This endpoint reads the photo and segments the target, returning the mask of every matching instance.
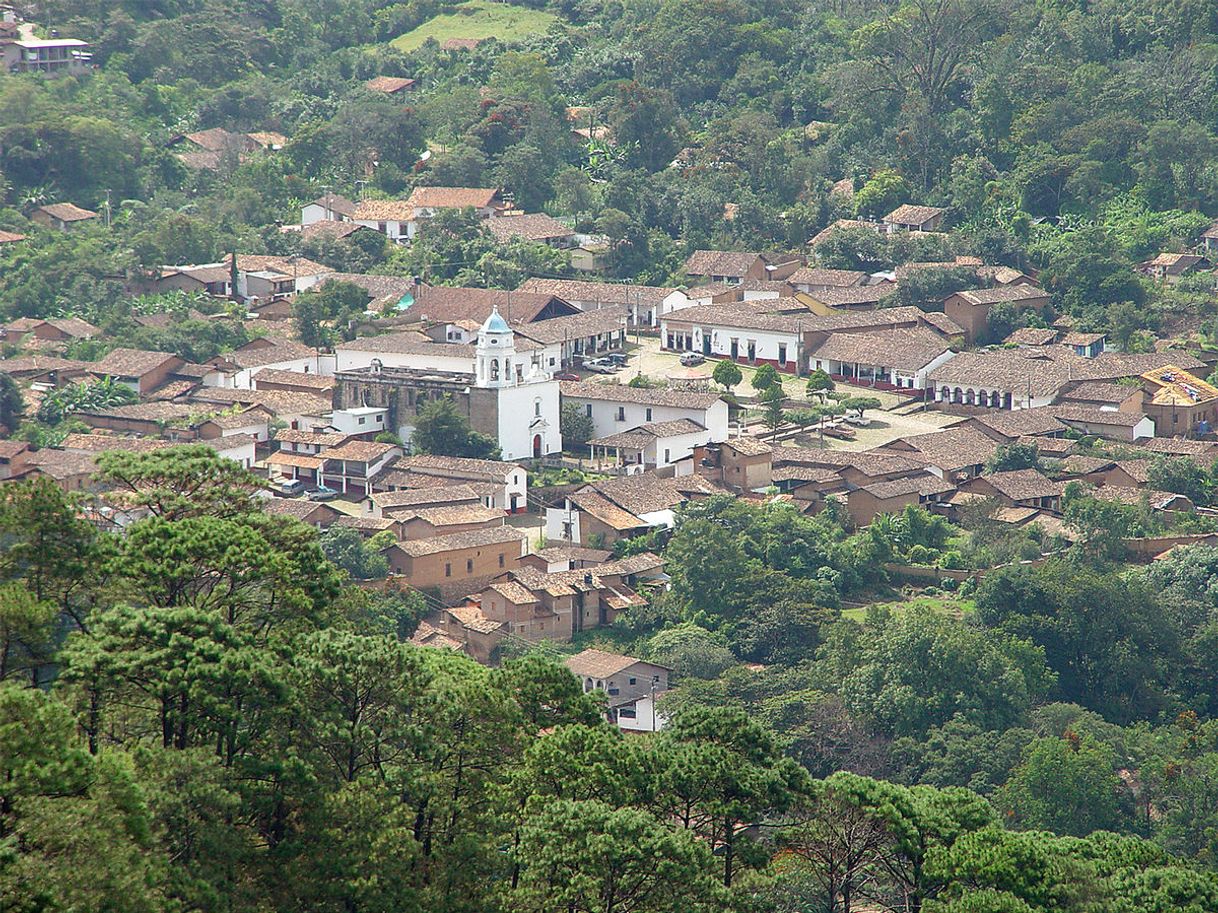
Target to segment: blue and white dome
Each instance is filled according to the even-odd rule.
[[[484,333],[503,334],[512,332],[507,322],[498,312],[497,306],[493,306],[491,315],[489,316],[480,329],[480,333]]]

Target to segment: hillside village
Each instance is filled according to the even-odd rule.
[[[134,913],[1142,913],[1218,911],[1218,167],[1218,11],[1203,3],[952,0],[259,0],[0,0],[0,911]]]
[[[1034,544],[1036,560],[1098,535],[1070,507],[1095,499],[1147,516],[1158,538],[1131,522],[1128,545],[1146,560],[1182,541],[1218,541],[1218,524],[1206,481],[1218,456],[1218,389],[1209,382],[1218,354],[1165,342],[1138,352],[1123,351],[1057,313],[1032,274],[963,257],[948,263],[909,262],[880,274],[818,267],[813,238],[809,254],[698,250],[686,260],[684,285],[664,288],[582,279],[527,278],[516,291],[431,285],[420,280],[341,272],[300,257],[234,255],[222,263],[165,267],[141,292],[190,291],[240,305],[197,320],[242,323],[251,341],[199,364],[165,352],[116,347],[93,362],[69,356],[77,343],[98,340],[101,330],[79,318],[18,319],[0,328],[8,354],[0,369],[15,381],[29,414],[73,391],[122,388],[122,402],[74,405],[60,415],[77,429],[46,447],[10,439],[3,446],[7,480],[45,477],[85,498],[87,512],[115,529],[139,520],[93,480],[98,453],[149,453],[186,444],[203,445],[266,480],[262,510],[328,531],[351,530],[379,545],[388,573],[377,585],[419,591],[432,608],[413,636],[416,644],[452,648],[493,664],[511,644],[580,641],[646,602],[667,578],[662,545],[685,505],[727,495],[758,505],[786,503],[807,516],[830,510],[848,532],[915,507],[965,525],[981,517]],[[427,187],[392,209],[329,195],[303,206],[298,232],[373,230],[404,245],[445,209],[471,212],[500,234],[550,217],[508,214],[497,189]],[[293,317],[295,298],[329,289],[350,289],[363,298],[357,333],[331,346],[303,344]],[[414,447],[416,426],[442,401],[489,450],[484,458]],[[908,278],[935,269],[967,274],[971,286],[921,307],[894,303]],[[942,555],[891,570],[894,581],[976,580],[987,570]],[[943,210],[903,205],[865,230],[885,233],[942,231]],[[993,317],[1000,310],[1026,324],[998,338]],[[635,707],[614,704],[615,720],[638,719]]]

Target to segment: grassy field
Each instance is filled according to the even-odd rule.
[[[936,598],[923,596],[902,602],[881,603],[894,612],[902,611],[914,605],[924,606],[938,613],[958,616],[967,611],[972,610],[975,606],[971,600],[948,597]],[[868,609],[867,605],[859,607],[843,609],[841,614],[843,618],[847,618],[860,622],[864,622]]]
[[[439,15],[411,31],[392,40],[391,45],[404,52],[414,51],[431,37],[440,43],[453,38],[479,39],[494,38],[505,42],[523,39],[533,34],[544,33],[559,18],[550,13],[488,0],[468,0],[452,12]]]

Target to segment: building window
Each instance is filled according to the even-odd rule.
[[[593,415],[593,407],[590,403],[586,405],[586,414],[590,419]]]
[[[625,410],[623,406],[619,406],[617,412],[616,420],[620,422],[625,421]]]
[[[541,417],[541,407],[542,405],[540,397],[535,400],[535,417]]]
[[[505,568],[505,557],[504,553],[500,553],[498,557],[498,564],[500,568]]]
[[[651,422],[653,418],[653,410],[649,406],[646,410],[646,421]]]
[[[445,563],[445,577],[452,577],[452,568],[451,563]]]
[[[670,449],[666,448],[664,451],[664,460],[666,464],[670,462]]]
[[[637,681],[635,677],[630,677],[628,681],[630,685],[636,685]]]
[[[473,563],[472,559],[467,559],[466,564],[466,568],[467,574],[472,574],[473,570]]]
[[[366,423],[366,421],[365,417],[359,417],[358,420],[358,425],[362,425]]]
[[[499,362],[497,358],[491,360],[490,379],[492,381],[499,381]]]
[[[787,352],[787,346],[781,343],[778,347],[778,360],[780,364],[785,365],[787,360],[786,354]]]

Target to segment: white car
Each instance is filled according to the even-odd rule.
[[[701,353],[689,351],[682,354],[679,359],[681,365],[689,367],[701,365],[705,362],[705,358]]]
[[[871,423],[871,419],[862,412],[857,410],[848,410],[843,417],[844,421],[853,425],[860,427],[868,427]]]

